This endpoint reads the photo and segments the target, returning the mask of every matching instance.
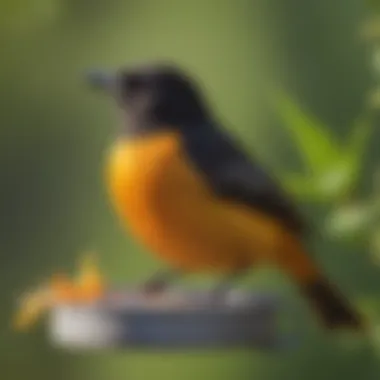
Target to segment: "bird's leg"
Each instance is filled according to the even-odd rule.
[[[230,274],[229,274],[220,281],[211,291],[211,302],[216,303],[222,303],[225,299],[226,295],[228,292],[233,286],[236,281],[244,275],[245,271],[237,271],[239,272],[234,272]]]
[[[180,277],[180,273],[174,270],[167,270],[159,271],[145,282],[143,285],[143,291],[149,294],[156,293],[160,293],[164,291],[172,281]]]

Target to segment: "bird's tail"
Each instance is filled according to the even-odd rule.
[[[308,253],[298,239],[287,236],[283,253],[279,259],[279,263],[282,268],[286,270],[297,283],[302,293],[307,299],[314,310],[319,316],[322,322],[326,328],[331,329],[347,328],[353,330],[360,330],[364,328],[361,317],[334,285],[330,283],[326,277],[322,274],[314,260]]]
[[[320,316],[321,320],[325,327],[330,329],[345,328],[353,330],[361,330],[363,327],[362,320],[358,314],[349,303],[345,297],[339,293],[337,289],[330,284],[327,280],[321,276],[313,282],[306,285],[301,285],[301,290],[316,312]]]

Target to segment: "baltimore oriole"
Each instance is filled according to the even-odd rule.
[[[362,328],[361,319],[323,274],[304,246],[305,224],[287,195],[273,179],[252,159],[247,156],[239,146],[220,125],[207,105],[195,81],[174,65],[154,64],[121,70],[116,73],[94,72],[90,75],[91,84],[113,95],[122,112],[123,122],[119,136],[110,150],[107,165],[107,177],[109,192],[114,206],[122,221],[143,244],[168,263],[173,273],[184,273],[212,271],[224,274],[227,278],[241,274],[250,268],[265,263],[276,265],[287,273],[298,285],[305,297],[309,300],[327,328],[346,327],[356,329]],[[158,277],[148,283],[148,289],[163,284],[164,277]]]

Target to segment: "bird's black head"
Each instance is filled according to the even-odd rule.
[[[136,134],[158,130],[164,128],[183,130],[189,128],[195,128],[207,122],[210,116],[200,92],[195,81],[175,66],[159,64],[119,70],[116,75],[109,75],[100,72],[92,73],[90,77],[91,83],[99,87],[107,88],[115,97],[127,120],[127,128],[131,133]]]

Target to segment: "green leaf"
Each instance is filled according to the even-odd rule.
[[[372,129],[372,123],[369,117],[362,116],[355,122],[351,133],[348,139],[346,146],[346,151],[349,156],[358,157],[360,158],[365,152],[365,149],[371,135]]]
[[[348,193],[347,189],[349,188],[352,181],[352,168],[347,160],[342,159],[336,163],[332,163],[330,168],[316,178],[316,180],[318,191],[324,194],[324,196],[331,200],[342,199],[346,197]]]
[[[325,202],[329,200],[328,196],[318,188],[318,184],[314,178],[305,177],[297,174],[292,174],[288,173],[282,176],[282,183],[285,189],[291,194],[298,199],[302,201],[313,202]]]
[[[380,203],[378,199],[374,199],[367,202],[362,202],[348,205],[335,210],[327,220],[326,227],[328,234],[332,236],[346,239],[347,238],[355,238],[360,235],[369,235],[374,228],[374,224],[378,219],[380,215]]]
[[[282,176],[281,182],[286,190],[295,196],[308,199],[315,191],[314,187],[311,182],[307,178],[300,175],[287,173],[287,174]]]
[[[303,201],[319,202],[323,202],[323,203],[335,201],[337,199],[341,199],[345,195],[344,191],[347,178],[350,178],[347,167],[340,165],[335,165],[322,175],[318,176],[308,177],[297,174],[292,174],[288,173],[282,176],[282,181],[283,185],[288,192]]]
[[[276,97],[276,107],[281,118],[297,146],[299,151],[312,174],[320,174],[328,169],[332,163],[338,161],[341,154],[341,148],[337,141],[331,135],[330,131],[326,127],[302,110],[298,106],[289,96],[279,91]]]
[[[362,312],[369,320],[370,321],[378,323],[378,322],[380,318],[380,301],[378,297],[374,296],[370,296],[366,295],[368,296],[363,296],[358,299],[357,301],[358,309],[362,311]],[[379,336],[379,332],[378,330],[376,336],[373,335],[375,334],[369,334],[370,339],[375,339],[376,337],[377,343],[380,343],[378,340]]]
[[[346,191],[348,191],[356,184],[359,179],[360,175],[363,165],[365,157],[366,150],[372,131],[372,123],[369,117],[360,117],[355,123],[351,133],[346,144],[344,148],[344,154],[343,158],[346,162],[347,167],[349,168],[349,173],[350,177],[346,184]]]

